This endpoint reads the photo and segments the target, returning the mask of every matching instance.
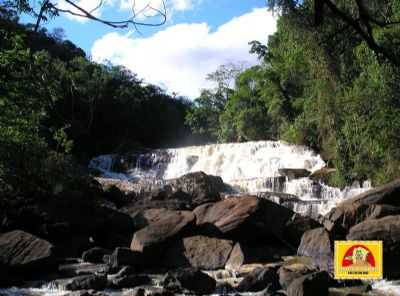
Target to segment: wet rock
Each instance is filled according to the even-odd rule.
[[[383,269],[385,277],[394,278],[400,278],[400,273],[397,262],[400,255],[400,215],[395,216],[388,216],[383,218],[367,220],[351,228],[346,238],[349,240],[379,240],[383,241]]]
[[[263,290],[267,288],[269,292],[279,290],[281,287],[279,283],[279,278],[277,272],[279,265],[273,266],[268,266],[257,268],[244,277],[245,278],[241,281],[236,289],[240,292],[255,292]]]
[[[305,275],[294,280],[289,286],[287,290],[287,296],[328,296],[329,294],[328,290],[330,283],[330,278],[328,273],[324,271],[320,272],[317,272]]]
[[[320,182],[325,184],[329,184],[330,179],[332,175],[336,173],[336,169],[335,168],[331,168],[325,167],[315,171],[309,175],[309,178],[316,182]]]
[[[216,281],[212,278],[198,269],[194,268],[185,268],[172,271],[168,272],[163,280],[162,284],[165,290],[175,293],[183,290],[187,290],[194,293],[199,294],[210,294],[215,291],[216,287]]]
[[[39,272],[45,272],[54,269],[56,262],[54,254],[54,246],[47,241],[23,231],[17,230],[0,235],[0,265],[12,272],[25,274]]]
[[[142,253],[134,251],[128,248],[116,248],[109,258],[109,262],[106,262],[114,269],[119,267],[128,266],[141,266],[146,264],[146,259],[143,255]]]
[[[86,275],[82,276],[76,277],[69,279],[56,280],[55,282],[54,282],[57,287],[62,290],[69,290],[73,291],[82,290],[94,290],[98,291],[103,290],[107,287],[107,280],[106,276],[94,275]]]
[[[220,239],[203,236],[195,236],[191,237],[187,237],[179,240],[170,246],[167,250],[163,262],[165,262],[166,266],[173,267],[194,267],[206,270],[212,270],[224,268],[225,264],[228,259],[233,247],[233,242],[229,240]]]
[[[144,253],[151,254],[156,257],[162,252],[163,248],[168,241],[178,238],[179,235],[187,231],[193,226],[195,217],[194,217],[193,213],[186,211],[177,211],[172,214],[151,224],[135,233],[131,245],[131,250]]]
[[[287,256],[292,254],[292,250],[284,246],[280,245],[263,245],[249,246],[248,244],[239,242],[240,243],[236,243],[233,249],[225,266],[226,270],[239,270],[241,266],[248,264],[257,263],[264,263],[277,261],[281,260],[281,256]]]
[[[303,234],[300,245],[297,252],[298,256],[305,256],[312,257],[316,265],[322,270],[333,271],[333,241],[331,238],[329,233],[323,228],[317,228],[308,231]]]
[[[84,262],[97,263],[102,263],[104,255],[108,255],[111,254],[111,251],[107,249],[98,247],[96,247],[85,251],[82,255],[82,259]]]
[[[66,294],[66,296],[106,296],[106,294],[104,293],[93,290],[79,290],[81,291],[76,291]]]
[[[219,236],[251,242],[272,241],[282,239],[284,235],[283,233],[286,222],[292,217],[293,212],[268,200],[258,198],[255,196],[244,195],[244,196],[227,197],[225,200],[211,204],[205,204],[196,208],[194,211],[196,218],[196,223],[201,232],[213,236]]]
[[[149,276],[140,274],[122,274],[112,278],[111,283],[111,287],[117,289],[129,288],[133,288],[138,286],[150,284],[151,280]]]
[[[175,294],[165,291],[164,288],[151,286],[140,286],[135,288],[129,292],[129,296],[172,296]]]
[[[371,287],[370,285],[364,285],[362,286],[349,287],[341,288],[329,288],[329,296],[365,296],[370,295]]]
[[[58,271],[59,271],[61,275],[68,277],[72,277],[84,275],[97,274],[104,274],[108,272],[109,270],[108,265],[104,264],[81,263],[80,263],[74,263],[70,264],[64,264],[59,266]]]
[[[278,169],[279,174],[283,176],[288,177],[289,180],[307,177],[312,173],[306,169],[298,168],[281,168],[283,169]]]

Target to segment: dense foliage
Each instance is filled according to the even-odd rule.
[[[67,167],[71,165],[71,158],[78,159],[82,164],[95,155],[145,148],[181,145],[191,133],[184,125],[185,115],[191,104],[186,99],[172,97],[156,86],[145,84],[133,73],[121,67],[96,64],[86,58],[83,51],[67,41],[43,30],[39,32],[33,32],[29,26],[22,26],[18,24],[15,13],[2,11],[0,15],[0,186],[1,192],[16,194],[30,192],[34,195],[42,190],[53,190],[52,179],[68,176]]]
[[[235,86],[231,88],[231,94],[217,114],[213,110],[212,117],[207,115],[208,110],[200,97],[197,107],[198,118],[213,118],[213,122],[219,122],[218,126],[188,121],[194,132],[202,131],[216,136],[219,141],[242,141],[266,139],[282,139],[293,143],[307,145],[322,153],[328,164],[337,168],[337,172],[332,181],[341,185],[357,180],[371,179],[376,185],[400,176],[400,68],[397,64],[395,57],[399,56],[400,25],[378,25],[372,26],[374,40],[384,52],[380,51],[373,47],[366,37],[349,25],[350,21],[358,21],[355,1],[333,1],[349,18],[348,23],[331,11],[325,9],[324,22],[314,27],[315,12],[314,1],[282,1],[279,20],[277,33],[270,37],[267,45],[252,41],[252,51],[260,57],[262,65],[248,69],[237,76]],[[371,4],[368,8],[370,18],[377,20],[385,13],[385,20],[400,20],[400,6],[398,1],[385,1],[376,7]]]

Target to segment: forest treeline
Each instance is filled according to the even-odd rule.
[[[215,89],[204,90],[187,117],[187,122],[195,133],[201,134],[215,141],[225,142],[276,139],[309,146],[322,154],[328,165],[336,168],[337,172],[331,179],[333,184],[341,185],[348,184],[355,180],[372,180],[374,185],[386,182],[400,176],[400,70],[397,62],[400,55],[400,2],[395,0],[383,1],[270,1],[272,5],[278,5],[279,18],[276,33],[269,37],[268,45],[255,41],[251,43],[251,51],[259,56],[261,64],[239,72],[232,71],[233,66],[221,67],[214,75],[235,80],[234,86],[220,82]],[[323,23],[316,27],[314,22],[319,13],[316,6],[320,2],[325,5]],[[372,35],[374,40],[359,30],[358,26]],[[331,5],[336,5],[330,10]]]
[[[72,158],[84,165],[92,157],[99,154],[131,151],[136,149],[165,147],[182,145],[190,134],[190,129],[184,125],[185,116],[192,103],[187,99],[170,96],[157,86],[146,84],[132,72],[122,67],[95,63],[86,57],[84,52],[69,41],[62,38],[62,29],[49,32],[44,29],[34,32],[31,25],[18,24],[18,16],[15,12],[3,8],[0,13],[0,191],[12,194],[46,191],[53,186],[54,180],[68,177],[68,169],[75,166],[71,164]],[[70,174],[76,173],[74,168]]]

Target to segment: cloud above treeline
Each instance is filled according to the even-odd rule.
[[[116,65],[122,65],[136,73],[147,82],[163,86],[170,92],[174,92],[193,99],[199,95],[201,89],[210,85],[205,79],[206,75],[214,71],[221,65],[230,63],[252,65],[258,63],[256,55],[250,55],[248,42],[255,40],[266,42],[269,35],[276,31],[276,17],[265,8],[259,8],[230,20],[213,31],[207,23],[187,23],[172,25],[146,38],[140,38],[116,32],[110,33],[95,41],[91,51],[92,58],[98,62],[108,61]],[[183,0],[175,2],[188,2]]]

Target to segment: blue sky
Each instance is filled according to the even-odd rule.
[[[46,26],[49,31],[57,27],[61,27],[65,30],[66,38],[78,45],[97,62],[109,61],[115,64],[123,65],[135,72],[147,82],[157,84],[165,88],[169,92],[174,92],[192,98],[198,96],[201,88],[210,87],[210,83],[205,80],[206,75],[215,70],[222,64],[229,63],[251,65],[257,63],[257,58],[248,53],[248,42],[255,39],[266,43],[268,35],[273,33],[276,28],[276,20],[266,8],[265,0],[166,0],[168,20],[162,27],[139,27],[140,34],[132,27],[125,29],[115,29],[96,22],[80,18],[62,15],[48,22]],[[105,0],[106,5],[96,13],[103,18],[115,20],[123,19],[131,13],[127,8],[131,6],[133,0]],[[149,3],[153,6],[161,5],[161,0],[136,0],[137,7],[144,6]],[[76,2],[90,10],[99,0],[77,0]],[[143,15],[139,20],[151,21],[152,19]],[[61,0],[57,0],[60,5],[68,5]],[[152,14],[150,10],[146,15]]]

